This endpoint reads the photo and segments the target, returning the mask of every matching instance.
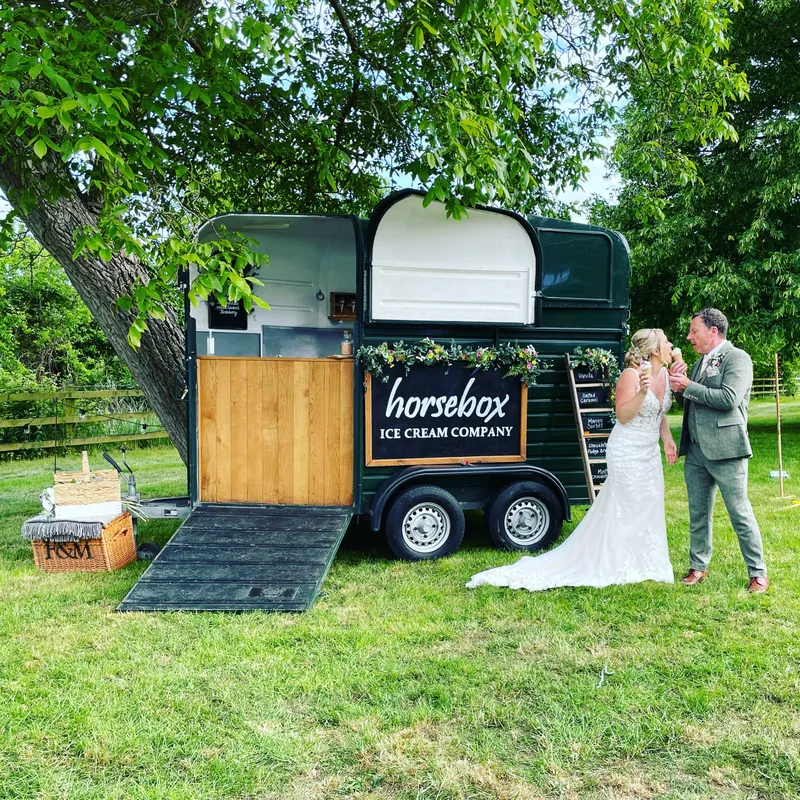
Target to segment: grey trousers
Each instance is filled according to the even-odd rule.
[[[719,487],[734,530],[738,537],[740,548],[750,577],[765,576],[766,572],[761,534],[747,495],[748,475],[748,458],[742,458],[713,461],[706,458],[697,442],[692,442],[685,460],[684,473],[687,488],[690,519],[690,548],[689,557],[691,569],[707,570],[712,554],[712,534],[713,510],[717,487]]]

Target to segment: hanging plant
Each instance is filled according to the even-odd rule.
[[[407,345],[402,339],[390,346],[386,341],[376,346],[363,346],[358,350],[356,357],[366,372],[384,382],[390,380],[387,371],[399,366],[407,373],[413,366],[444,366],[449,369],[453,364],[479,370],[501,369],[505,370],[503,377],[517,377],[527,386],[535,384],[539,375],[549,365],[541,361],[533,345],[522,346],[517,343],[504,343],[497,347],[488,346],[475,349],[451,343],[449,347],[437,343],[428,337]]]

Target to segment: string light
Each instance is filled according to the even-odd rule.
[[[23,429],[23,433],[26,435],[28,435],[31,433],[31,429],[29,425],[26,425]]]
[[[99,411],[93,411],[94,416],[102,417],[104,420],[122,422],[121,423],[134,426],[142,426],[141,431],[150,430],[162,431],[166,429],[160,425],[151,425],[147,423],[140,423],[132,420],[128,420],[106,413]],[[86,411],[78,407],[65,402],[63,407],[73,409],[71,410],[78,412],[79,416],[82,414],[81,419],[86,415]]]
[[[79,418],[81,421],[85,420],[86,414],[84,410],[79,408],[78,412]]]

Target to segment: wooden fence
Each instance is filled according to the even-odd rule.
[[[754,378],[751,394],[752,397],[774,397],[776,393],[776,382],[773,376],[768,378]],[[800,387],[800,377],[792,377],[786,381],[778,380],[778,388],[781,394],[794,396]]]
[[[169,434],[158,425],[143,421],[154,414],[150,409],[133,412],[116,412],[112,414],[85,412],[74,413],[75,404],[65,404],[64,401],[71,400],[79,403],[84,400],[144,397],[143,391],[134,389],[117,389],[113,390],[66,390],[55,392],[44,392],[0,394],[0,404],[13,403],[53,403],[52,413],[48,416],[28,416],[0,419],[0,436],[4,430],[22,428],[28,432],[31,427],[52,429],[51,435],[44,439],[20,442],[0,443],[0,453],[62,447],[79,447],[96,444],[169,438]],[[79,437],[74,435],[76,426],[84,423],[106,422],[110,420],[141,424],[138,432],[97,436]],[[59,405],[73,408],[73,413],[59,413]],[[147,431],[147,427],[159,429]]]

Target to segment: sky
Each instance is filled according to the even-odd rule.
[[[617,175],[606,176],[608,168],[605,161],[594,160],[589,163],[589,173],[581,189],[574,191],[570,190],[559,194],[557,199],[570,203],[581,203],[596,194],[608,200],[613,200],[615,191],[620,188],[620,183]],[[581,222],[589,222],[584,212],[580,210],[573,214],[573,220]]]

